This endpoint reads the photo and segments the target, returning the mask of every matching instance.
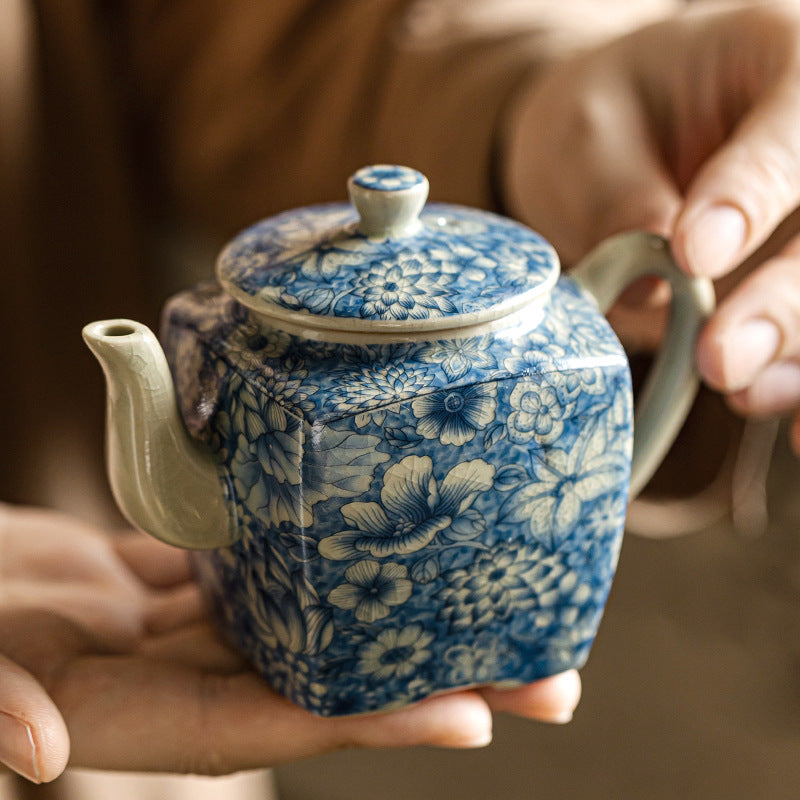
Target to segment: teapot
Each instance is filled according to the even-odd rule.
[[[598,628],[618,559],[628,502],[655,470],[683,422],[697,387],[692,352],[699,328],[714,306],[711,284],[680,273],[663,238],[641,231],[609,238],[564,276],[553,248],[531,229],[494,213],[427,201],[428,180],[410,167],[377,165],[358,170],[347,183],[351,202],[317,205],[281,214],[248,227],[225,247],[217,260],[217,278],[173,297],[163,310],[161,346],[152,331],[132,320],[104,320],[87,325],[82,334],[107,375],[107,471],[119,507],[133,525],[171,544],[190,549],[197,576],[223,634],[279,693],[317,715],[354,714],[404,706],[435,692],[476,685],[514,686],[584,664]],[[603,315],[624,286],[650,273],[666,278],[672,287],[671,316],[663,345],[634,411],[629,369],[624,350]]]

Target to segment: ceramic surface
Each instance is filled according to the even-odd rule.
[[[439,691],[477,684],[519,684],[583,664],[595,636],[617,562],[630,486],[646,481],[683,420],[697,384],[691,368],[695,336],[713,296],[712,287],[683,277],[663,240],[640,232],[609,240],[560,281],[556,253],[537,233],[495,215],[453,206],[428,204],[425,176],[406,168],[380,165],[357,172],[347,185],[353,205],[312,206],[258,223],[233,240],[218,259],[218,280],[176,296],[164,311],[162,337],[167,356],[150,330],[128,319],[88,324],[83,335],[107,373],[109,477],[119,505],[131,522],[165,541],[195,550],[194,563],[223,631],[277,690],[309,710],[324,715],[361,713],[400,706]],[[632,396],[626,356],[601,312],[628,282],[651,272],[668,278],[673,288],[673,321],[637,413],[637,442],[632,446]]]
[[[413,326],[416,331],[462,325],[502,317],[548,291],[559,275],[557,254],[547,242],[525,226],[490,213],[442,204],[429,204],[419,216],[412,214],[412,231],[401,236],[368,236],[359,230],[360,215],[351,204],[332,204],[295,210],[263,221],[240,234],[221,252],[216,272],[227,291],[246,305],[271,318],[298,321],[309,326],[370,332]],[[366,190],[361,212],[380,193],[403,190],[387,188],[398,185],[413,189],[420,187],[423,203],[428,187],[415,182],[416,171],[406,170],[385,178],[386,168],[375,176],[375,169],[357,173],[353,180]]]
[[[527,681],[583,664],[595,634],[616,564],[625,516],[631,447],[631,397],[627,363],[615,337],[590,300],[567,278],[553,292],[543,322],[473,338],[405,344],[353,346],[311,342],[270,329],[213,285],[174,298],[165,315],[165,340],[185,418],[194,433],[210,442],[230,477],[244,536],[230,548],[194,554],[226,631],[278,691],[321,715],[354,713],[401,705],[440,690],[469,684]]]

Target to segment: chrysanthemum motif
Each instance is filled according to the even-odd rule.
[[[428,439],[439,439],[443,444],[460,446],[472,440],[478,430],[483,430],[495,417],[497,386],[493,383],[473,385],[432,394],[418,398],[412,402],[412,411],[418,420],[417,433]]]
[[[443,603],[442,613],[454,630],[481,630],[496,620],[504,620],[515,610],[533,609],[537,601],[532,587],[533,575],[540,552],[527,547],[516,547],[500,546],[489,552],[480,553],[468,567],[448,571],[444,575],[448,585],[440,592]]]
[[[412,624],[400,629],[390,628],[379,631],[374,639],[361,646],[358,651],[357,672],[377,680],[386,680],[394,678],[407,678],[414,674],[418,668],[432,657],[432,650],[428,649],[434,639],[434,635],[425,631],[420,624]]]
[[[457,276],[457,265],[445,262],[429,262],[414,254],[401,254],[394,258],[384,261],[374,261],[365,269],[361,271],[352,289],[352,295],[361,298],[362,302],[359,313],[362,318],[384,320],[424,319],[439,317],[457,310],[448,296],[447,287]]]
[[[508,418],[509,439],[518,443],[526,443],[534,440],[546,444],[554,442],[562,435],[564,428],[564,419],[569,417],[570,407],[563,404],[555,388],[547,383],[538,384],[522,380],[515,387],[510,396],[510,405],[514,409]]]
[[[345,572],[346,582],[334,588],[328,595],[328,602],[340,608],[354,611],[355,616],[359,621],[370,622],[384,618],[390,614],[392,607],[402,605],[411,595],[412,583],[407,577],[408,572],[405,566],[393,563],[381,564],[371,560],[363,560],[349,567]]]
[[[428,457],[409,456],[386,470],[380,495],[381,502],[353,502],[342,506],[341,513],[349,528],[322,539],[318,548],[323,557],[338,560],[354,559],[367,553],[377,558],[416,552],[430,543],[438,533],[460,525],[464,517],[472,518],[479,513],[470,507],[479,495],[492,488],[495,468],[481,459],[456,464],[440,482],[434,477],[432,460]]]
[[[429,389],[434,377],[427,367],[420,365],[378,362],[358,365],[351,369],[337,371],[331,390],[331,397],[335,410],[346,413],[355,413],[359,415],[356,421],[360,428],[374,416],[376,423],[381,424],[385,415],[385,406],[390,403],[394,403],[415,397]]]
[[[444,661],[451,667],[448,679],[449,684],[453,686],[462,686],[470,684],[486,684],[491,682],[508,669],[510,657],[508,650],[499,642],[497,637],[484,634],[480,634],[475,641],[468,644],[456,644],[448,648],[444,654]]]
[[[433,364],[440,364],[445,373],[450,380],[458,380],[474,369],[486,370],[496,368],[497,364],[495,357],[490,351],[490,340],[488,336],[478,338],[458,339],[447,339],[424,345],[418,350],[416,357],[425,362]]]

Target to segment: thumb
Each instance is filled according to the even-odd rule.
[[[49,782],[59,776],[66,767],[69,755],[69,736],[61,714],[40,683],[27,671],[4,656],[0,655],[0,762],[15,772],[35,783]]]
[[[781,79],[742,120],[724,145],[706,162],[689,187],[683,209],[676,223],[673,245],[676,258],[689,273],[715,278],[727,273],[739,264],[770,236],[776,227],[800,202],[800,83],[793,73]]]

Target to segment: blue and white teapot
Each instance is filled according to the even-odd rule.
[[[339,715],[396,707],[457,686],[522,684],[585,663],[615,572],[629,496],[645,483],[676,434],[695,394],[692,345],[714,301],[709,283],[686,278],[674,265],[664,240],[642,232],[606,241],[565,278],[552,247],[532,230],[495,214],[427,201],[428,182],[417,170],[376,165],[357,172],[348,182],[352,203],[308,207],[260,222],[234,238],[217,260],[218,279],[172,298],[162,316],[165,354],[148,328],[126,319],[88,324],[83,335],[107,373],[109,475],[119,506],[133,524],[168,542],[195,550],[196,570],[225,635],[278,691],[316,714]],[[672,323],[637,410],[634,443],[631,381],[625,353],[602,314],[623,287],[644,273],[667,277],[673,290]]]

